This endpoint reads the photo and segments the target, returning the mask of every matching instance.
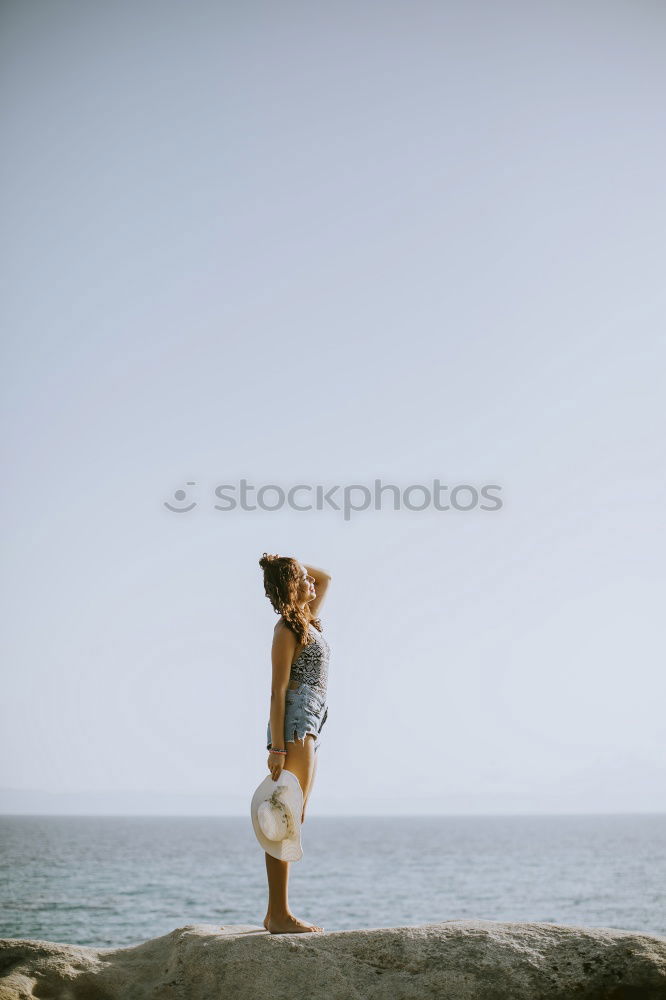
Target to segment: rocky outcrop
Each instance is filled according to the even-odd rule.
[[[637,932],[537,923],[505,923],[486,920],[461,920],[417,926],[272,936],[258,926],[188,925],[133,947],[99,949],[38,941],[13,939],[0,941],[0,1000],[187,1000],[304,1000],[310,996],[328,1000],[421,1000],[425,997],[449,1000],[666,1000],[666,938]]]

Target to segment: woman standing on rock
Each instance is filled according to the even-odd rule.
[[[272,674],[269,724],[267,728],[268,767],[273,781],[277,781],[283,769],[292,772],[299,781],[303,796],[302,824],[315,775],[320,733],[328,714],[326,697],[330,649],[317,614],[325,596],[331,578],[329,574],[291,558],[264,553],[258,564],[263,569],[265,594],[280,618],[275,627],[272,644]],[[263,924],[270,933],[320,932],[324,929],[297,919],[290,911],[288,901],[289,863],[265,853],[269,892],[268,910]]]

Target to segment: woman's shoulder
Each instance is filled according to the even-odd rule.
[[[308,632],[305,642],[300,641],[292,627],[283,617],[280,617],[274,628],[274,641],[279,641],[287,644],[288,646],[301,651],[315,643],[320,636],[323,638],[323,626],[320,619],[314,616],[308,620]],[[319,627],[313,624],[316,620]]]
[[[281,617],[276,623],[274,627],[274,641],[278,640],[287,643],[296,642],[296,636],[293,630],[283,618]]]

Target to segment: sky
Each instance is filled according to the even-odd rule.
[[[664,332],[666,9],[651,1],[414,3],[89,3],[5,3],[0,38],[4,244],[2,274],[3,539],[0,812],[248,815],[252,792],[265,776],[274,613],[264,593],[259,560],[264,551],[293,556],[333,577],[320,613],[330,645],[328,708],[308,812],[320,814],[512,814],[665,812],[666,802],[664,640]],[[393,510],[389,502],[356,510],[225,509],[219,486],[354,487],[355,504],[378,479],[407,491],[418,508],[426,485],[495,486],[500,505]]]

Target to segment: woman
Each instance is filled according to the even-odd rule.
[[[269,723],[267,729],[268,768],[273,780],[277,780],[284,768],[296,775],[303,793],[302,824],[315,775],[319,735],[328,715],[326,699],[330,650],[317,612],[323,601],[331,578],[329,574],[291,558],[264,553],[259,563],[263,571],[265,593],[280,618],[275,627],[272,644],[272,676]],[[264,925],[270,933],[321,932],[323,928],[297,919],[289,910],[288,899],[289,863],[265,853],[269,892],[269,903]]]

